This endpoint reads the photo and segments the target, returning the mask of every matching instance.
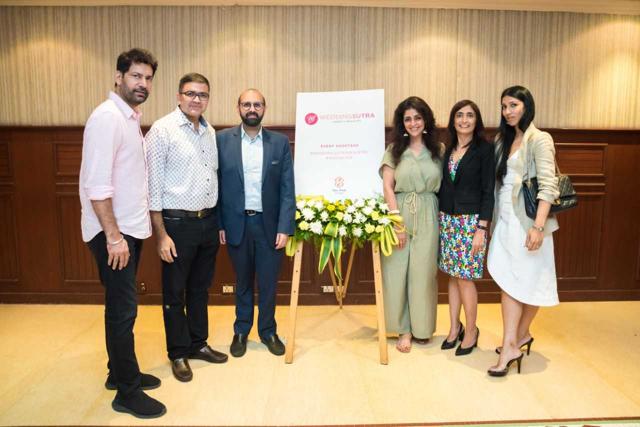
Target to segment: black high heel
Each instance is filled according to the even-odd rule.
[[[461,322],[460,324],[460,328],[458,334],[454,340],[450,342],[445,339],[442,343],[441,348],[441,350],[447,350],[455,348],[458,340],[461,341],[465,338],[464,337],[465,331],[464,326]]]
[[[477,333],[475,341],[472,346],[465,348],[462,347],[462,343],[460,344],[456,350],[455,355],[458,356],[469,355],[478,344],[479,334],[480,333],[479,328],[475,328],[477,329]]]
[[[495,370],[488,369],[487,373],[488,371],[489,376],[496,377],[503,377],[507,375],[509,371],[510,367],[513,363],[514,361],[517,362],[517,366],[518,374],[522,373],[521,372],[521,364],[523,359],[524,353],[521,353],[521,355],[515,358],[508,361],[505,368],[497,371]]]
[[[527,342],[523,343],[520,347],[521,351],[526,345],[526,355],[529,356],[532,343],[533,343],[534,339],[532,336]],[[494,351],[498,354],[500,354],[501,350],[501,347],[497,347]]]

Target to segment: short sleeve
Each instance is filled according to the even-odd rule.
[[[382,172],[383,168],[385,165],[390,167],[391,169],[395,169],[396,166],[393,157],[391,150],[393,145],[391,144],[390,144],[385,151],[379,169],[379,174],[381,178],[382,176]]]

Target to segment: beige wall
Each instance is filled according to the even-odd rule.
[[[507,85],[522,84],[530,88],[537,100],[537,125],[548,127],[608,128],[640,128],[640,16],[628,16],[561,13],[414,9],[311,7],[0,7],[0,125],[81,125],[91,111],[104,97],[113,84],[115,57],[121,51],[137,45],[154,51],[160,63],[151,98],[144,106],[144,122],[148,124],[174,107],[177,79],[186,72],[199,71],[211,79],[213,98],[207,116],[214,124],[233,124],[238,121],[233,107],[240,91],[248,86],[262,89],[268,100],[267,124],[294,124],[296,92],[384,88],[388,123],[397,102],[410,95],[421,95],[434,108],[439,125],[445,124],[451,104],[462,98],[472,98],[480,105],[487,125],[496,125],[499,118],[499,93]]]

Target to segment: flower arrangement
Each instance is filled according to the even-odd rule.
[[[294,254],[298,241],[310,241],[320,248],[320,255],[318,265],[318,272],[322,273],[330,257],[334,258],[334,272],[341,280],[341,258],[345,241],[349,240],[360,248],[366,241],[375,241],[380,243],[382,253],[386,256],[390,255],[393,247],[398,243],[396,228],[402,228],[402,217],[396,213],[390,212],[387,205],[381,197],[364,199],[329,201],[321,197],[298,196],[296,206],[296,230],[294,236],[287,243],[286,253],[290,256]]]

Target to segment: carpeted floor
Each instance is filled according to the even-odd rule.
[[[505,379],[488,378],[485,370],[496,361],[495,346],[499,344],[501,332],[500,306],[492,303],[479,306],[480,347],[469,356],[455,357],[452,351],[442,352],[439,345],[448,328],[447,305],[438,306],[438,330],[430,345],[415,345],[408,355],[395,351],[395,339],[389,338],[389,366],[378,364],[375,306],[303,306],[299,308],[295,358],[291,366],[268,352],[255,334],[251,335],[247,355],[221,366],[193,360],[194,380],[188,384],[175,381],[166,358],[162,314],[159,306],[140,306],[136,330],[136,347],[141,369],[162,378],[163,386],[148,393],[166,404],[169,412],[156,420],[141,420],[112,411],[110,405],[115,392],[105,390],[106,363],[102,306],[69,305],[0,305],[0,425],[328,425],[470,423],[523,422],[532,425],[640,425],[640,302],[606,302],[598,303],[564,303],[557,307],[541,310],[532,330],[535,339],[530,356],[525,356],[521,376],[513,369]],[[232,334],[233,307],[210,307],[210,345],[227,353]],[[288,307],[277,307],[281,338],[286,336]]]

